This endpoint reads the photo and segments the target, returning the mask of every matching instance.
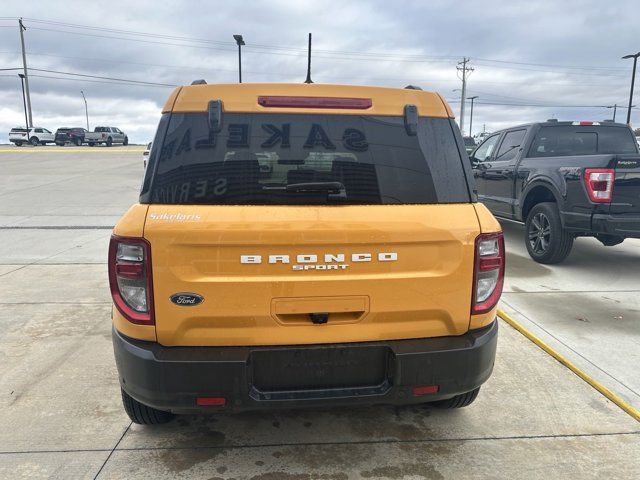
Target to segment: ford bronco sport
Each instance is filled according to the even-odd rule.
[[[195,85],[177,88],[166,102],[152,148],[139,199],[115,226],[109,252],[109,274],[113,304],[113,342],[125,410],[135,423],[152,424],[168,421],[174,414],[301,406],[431,403],[443,408],[468,406],[492,372],[497,340],[496,305],[501,294],[505,264],[503,239],[499,223],[475,197],[470,166],[450,108],[438,94],[418,90],[310,84]]]

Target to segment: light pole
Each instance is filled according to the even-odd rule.
[[[241,67],[242,69],[241,58],[241,47],[246,44],[245,43],[243,39],[243,35],[236,34],[232,36],[235,40],[238,47],[238,54],[239,76],[239,83],[242,83],[242,72]]]
[[[89,131],[89,125],[88,110],[86,98],[82,90],[81,89],[81,94],[83,98],[85,106],[86,122],[87,127],[87,131]]]
[[[474,100],[479,97],[476,95],[467,98],[472,101],[471,102],[470,117],[469,136],[471,137],[473,136],[472,132],[473,112],[474,104]]]
[[[25,77],[24,74],[19,73],[18,76],[20,77],[21,81],[22,90],[23,102],[25,118],[25,125],[28,133],[29,127],[27,111],[27,107],[25,93],[24,81]],[[27,134],[28,138],[29,134]]]
[[[623,56],[622,59],[634,58],[633,65],[630,93],[629,100],[627,116],[627,124],[630,124],[631,116],[632,103],[633,99],[634,87],[636,70],[637,60],[640,55],[640,52]]]

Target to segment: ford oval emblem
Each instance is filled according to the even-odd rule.
[[[201,304],[205,300],[202,296],[192,293],[176,293],[170,297],[171,302],[177,305],[182,306],[193,306]]]

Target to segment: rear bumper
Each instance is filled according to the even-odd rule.
[[[132,397],[145,405],[177,413],[193,413],[223,409],[242,410],[364,404],[398,404],[421,403],[443,399],[475,389],[488,379],[493,369],[497,342],[497,320],[489,326],[460,336],[362,343],[354,344],[257,347],[164,347],[156,343],[133,340],[113,329],[113,343],[121,387]],[[344,385],[339,388],[318,389],[290,388],[285,390],[256,388],[254,359],[276,352],[295,350],[302,353],[314,349],[339,350],[340,355],[368,348],[388,351],[384,381],[371,385],[356,385],[358,380],[354,378],[354,386]],[[226,407],[201,407],[196,405],[196,397],[225,397]],[[412,387],[438,384],[438,393],[416,397],[412,395]],[[304,364],[311,376],[327,365]],[[364,363],[361,370],[362,379],[371,377],[370,368]],[[281,368],[273,371],[275,376],[284,372]],[[263,377],[269,368],[260,368]],[[301,375],[298,369],[294,375]]]
[[[592,230],[596,233],[608,234],[630,238],[640,238],[640,213],[633,213],[631,214],[594,214],[592,217]]]

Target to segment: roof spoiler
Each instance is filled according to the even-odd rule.
[[[207,84],[206,80],[202,79],[198,79],[191,82],[191,85],[205,85]]]

